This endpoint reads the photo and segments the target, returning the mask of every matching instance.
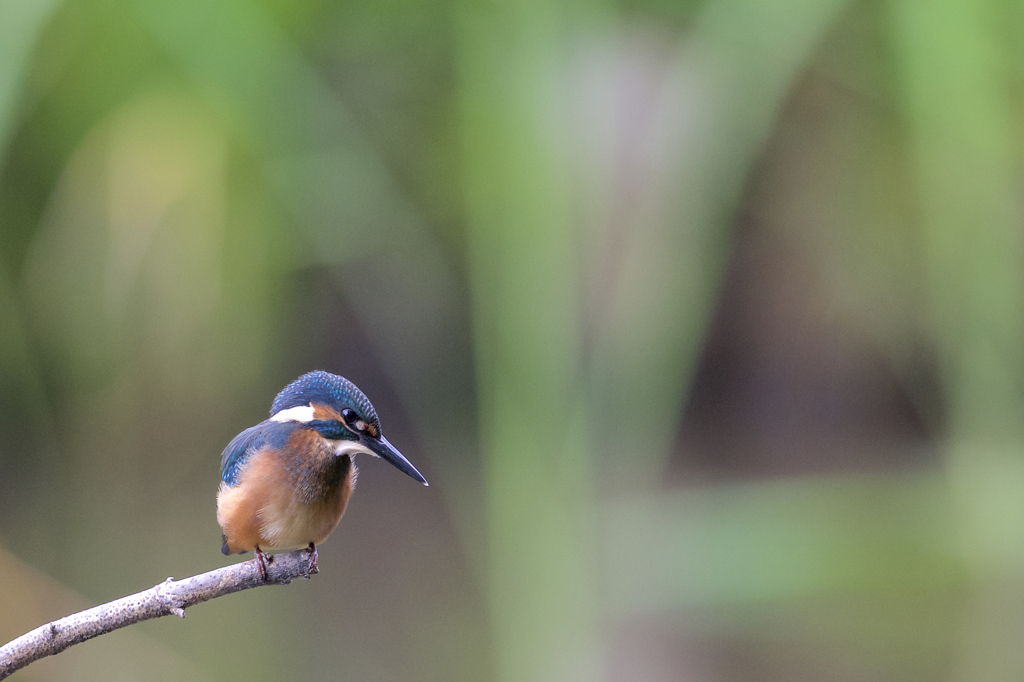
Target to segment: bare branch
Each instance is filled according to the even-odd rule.
[[[132,624],[167,615],[185,616],[184,609],[220,596],[263,585],[284,585],[299,577],[307,579],[318,570],[305,549],[289,553],[274,555],[267,567],[267,581],[261,581],[255,559],[176,581],[171,578],[147,590],[65,617],[42,626],[0,647],[0,680],[38,659],[59,653],[72,645]]]

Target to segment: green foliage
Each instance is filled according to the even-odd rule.
[[[350,377],[371,396],[392,439],[432,481],[425,490],[368,461],[346,520],[321,551],[322,576],[307,587],[210,603],[181,623],[152,623],[32,667],[39,679],[152,678],[146,660],[174,679],[207,677],[455,680],[734,679],[1018,679],[1024,468],[1024,298],[1020,208],[1021,11],[1012,3],[847,2],[824,0],[586,3],[299,2],[235,0],[0,0],[0,565],[14,577],[0,586],[0,639],[89,603],[209,568],[221,558],[213,502],[220,450],[236,432],[262,418],[274,393],[300,373],[319,367]]]

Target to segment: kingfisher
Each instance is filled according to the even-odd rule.
[[[269,419],[239,433],[221,453],[221,482],[217,496],[217,520],[223,531],[221,552],[226,555],[254,550],[261,579],[267,580],[267,560],[264,550],[306,548],[309,552],[311,573],[316,571],[317,547],[340,522],[358,477],[354,459],[360,453],[383,459],[426,486],[426,478],[382,435],[379,417],[369,400],[350,380],[318,369],[303,375],[284,388],[273,401]]]

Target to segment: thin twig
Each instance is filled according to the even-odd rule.
[[[261,580],[255,560],[228,566],[195,576],[176,581],[171,578],[147,590],[65,617],[42,626],[0,647],[0,680],[38,659],[59,653],[73,645],[126,626],[150,619],[170,615],[185,617],[184,609],[220,596],[264,585],[283,585],[298,577],[307,578],[317,571],[316,565],[310,565],[310,555],[305,549],[289,553],[275,555],[268,564],[266,581]]]

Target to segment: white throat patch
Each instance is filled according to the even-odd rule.
[[[298,406],[282,410],[272,416],[271,421],[281,422],[292,421],[307,423],[313,420],[314,410],[311,404],[303,406]]]

